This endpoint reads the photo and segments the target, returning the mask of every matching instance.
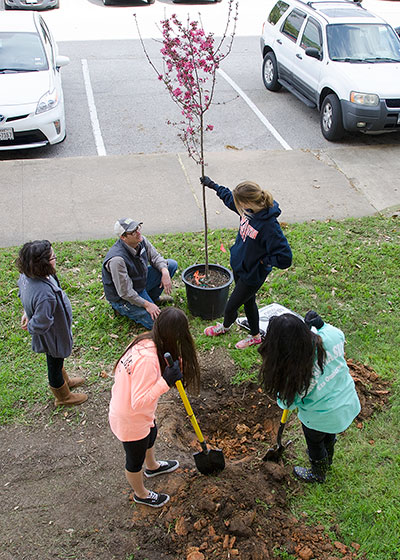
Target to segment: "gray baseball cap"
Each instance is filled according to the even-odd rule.
[[[114,231],[117,236],[121,236],[125,233],[129,233],[134,231],[144,223],[142,222],[137,222],[129,218],[122,218],[117,221],[114,226]]]

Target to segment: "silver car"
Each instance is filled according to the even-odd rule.
[[[38,10],[43,10],[48,9],[59,8],[59,0],[4,0],[4,4],[5,10],[17,9]]]

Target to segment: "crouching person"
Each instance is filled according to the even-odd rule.
[[[315,311],[310,311],[306,314],[304,322],[293,314],[285,314],[272,318],[268,326],[266,336],[258,350],[263,360],[259,375],[259,380],[266,393],[273,398],[277,398],[280,408],[297,409],[306,441],[311,467],[294,467],[294,475],[303,481],[321,483],[325,481],[327,469],[332,463],[337,433],[345,431],[360,411],[360,403],[344,355],[344,346],[345,338],[343,332],[337,328],[324,322]]]
[[[155,456],[154,445],[157,435],[157,426],[155,420],[155,413],[160,396],[174,386],[176,380],[182,380],[189,389],[198,390],[199,384],[199,368],[193,339],[190,333],[187,318],[183,311],[173,307],[167,307],[157,316],[152,331],[144,333],[133,340],[118,360],[113,371],[115,377],[109,411],[109,421],[112,432],[122,443],[126,454],[125,474],[128,482],[133,489],[135,502],[157,508],[167,504],[170,495],[149,490],[145,487],[143,475],[148,478],[173,472],[179,467],[179,462],[175,460],[158,461]],[[168,367],[164,358],[165,352],[169,352],[174,360],[174,366]]]
[[[165,259],[158,253],[153,245],[141,233],[142,222],[136,222],[129,218],[122,218],[115,223],[114,232],[119,238],[107,253],[102,265],[102,279],[105,295],[115,312],[125,316],[142,325],[149,330],[153,327],[154,321],[161,311],[159,306],[163,303],[172,302],[172,279],[178,267],[177,261],[170,259]]]

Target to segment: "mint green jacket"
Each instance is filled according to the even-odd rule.
[[[329,324],[325,323],[322,328],[317,331],[313,329],[322,339],[324,348],[326,352],[326,358],[322,373],[316,360],[314,364],[312,377],[308,391],[305,396],[297,395],[289,410],[298,409],[298,418],[308,428],[327,433],[338,433],[345,430],[359,413],[361,408],[354,382],[350,374],[344,355],[345,336],[341,330]],[[282,408],[287,408],[284,402],[278,399],[278,405]]]

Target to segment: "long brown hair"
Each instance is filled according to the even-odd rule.
[[[250,181],[245,181],[238,184],[234,189],[232,194],[234,199],[235,205],[239,213],[242,215],[246,209],[250,209],[254,213],[258,212],[258,211],[272,207],[274,202],[272,194],[268,191],[262,189],[257,183]]]
[[[183,382],[191,393],[198,394],[200,385],[200,371],[194,341],[189,329],[188,319],[183,311],[174,307],[164,308],[154,322],[153,329],[138,336],[130,343],[116,362],[113,371],[114,372],[121,358],[135,345],[144,340],[152,340],[156,346],[161,372],[167,366],[164,356],[166,352],[170,353],[174,361],[180,358],[182,359],[182,372],[184,377]]]
[[[265,338],[258,350],[262,357],[262,363],[259,374],[259,382],[269,396],[274,399],[278,397],[289,406],[293,403],[296,395],[305,396],[308,391],[312,377],[314,364],[317,363],[322,373],[326,354],[323,346],[321,337],[316,334],[299,318],[292,314],[287,313],[272,318],[269,323]]]

